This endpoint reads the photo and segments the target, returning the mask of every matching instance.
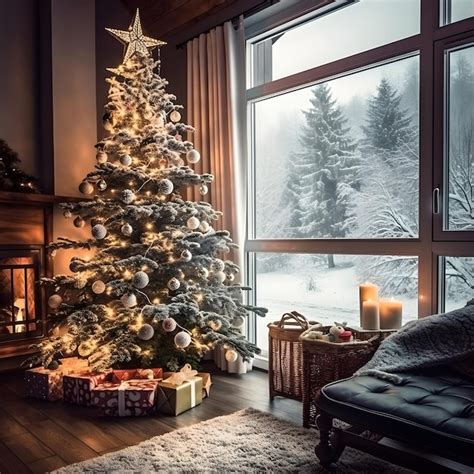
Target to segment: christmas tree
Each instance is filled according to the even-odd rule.
[[[311,108],[304,112],[306,122],[300,138],[303,151],[297,154],[290,166],[288,177],[289,200],[295,209],[290,224],[296,237],[309,238],[343,238],[346,234],[346,223],[352,190],[357,186],[357,172],[354,154],[355,145],[351,139],[344,115],[333,98],[330,87],[326,83],[315,87],[312,91],[313,96],[310,100]],[[334,267],[333,255],[328,255],[328,267]]]
[[[156,365],[176,370],[186,363],[196,366],[206,351],[214,347],[225,347],[227,361],[235,361],[239,353],[246,361],[259,350],[243,337],[242,328],[250,310],[264,316],[266,310],[249,306],[242,302],[242,292],[247,289],[234,281],[239,267],[222,257],[234,247],[228,231],[215,231],[213,226],[221,215],[207,203],[187,201],[181,194],[189,186],[198,186],[204,196],[214,176],[208,174],[198,174],[184,163],[183,157],[191,164],[199,162],[200,154],[184,136],[194,129],[181,122],[180,106],[174,104],[176,97],[166,92],[167,81],[155,71],[159,64],[149,52],[165,43],[142,35],[138,10],[129,31],[107,29],[112,35],[123,42],[126,47],[123,64],[110,70],[114,76],[108,79],[110,89],[103,119],[108,135],[96,144],[97,164],[80,185],[80,191],[86,195],[97,194],[90,201],[62,204],[65,217],[73,219],[75,227],[91,226],[91,238],[86,241],[75,241],[62,238],[49,246],[53,253],[60,249],[91,249],[90,259],[72,257],[70,264],[71,275],[59,275],[43,281],[53,289],[48,301],[52,317],[57,323],[50,338],[40,345],[41,352],[36,361],[47,367],[55,366],[57,358],[67,354],[76,354],[87,359],[94,370],[132,366],[144,367]]]
[[[30,193],[36,193],[38,192],[36,179],[22,171],[19,167],[21,161],[15,151],[10,148],[6,141],[0,139],[0,190],[6,191]]]

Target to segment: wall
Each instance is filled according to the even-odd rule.
[[[80,196],[78,185],[95,164],[95,144],[97,140],[96,119],[96,68],[95,45],[95,0],[76,0],[72,1],[52,0],[51,7],[52,57],[53,108],[55,194],[66,196]],[[60,211],[56,209],[54,221],[54,239],[60,236],[86,240],[90,235],[90,229],[87,224],[81,231],[75,228],[70,220],[65,220]],[[59,252],[54,261],[54,272],[67,274],[70,257],[80,252]]]
[[[1,60],[0,89],[0,138],[5,139],[12,149],[17,151],[22,162],[22,168],[25,172],[39,176],[39,145],[38,130],[39,104],[38,95],[39,91],[38,82],[38,43],[39,25],[37,20],[38,0],[0,1],[0,56]]]

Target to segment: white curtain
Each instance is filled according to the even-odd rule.
[[[187,197],[194,200],[205,200],[211,203],[215,209],[223,212],[223,216],[214,227],[229,230],[235,243],[239,246],[239,251],[233,253],[232,258],[242,269],[243,259],[243,248],[246,230],[245,207],[246,198],[245,115],[245,39],[242,18],[236,29],[230,21],[188,42],[187,47],[187,93],[188,99],[187,114],[187,122],[195,127],[195,133],[189,137],[201,154],[201,161],[194,167],[197,173],[212,173],[216,179],[209,187],[209,195],[201,196],[197,187]],[[224,370],[241,373],[251,368],[240,359],[235,363],[227,364],[220,350],[216,350],[214,355],[217,364]]]

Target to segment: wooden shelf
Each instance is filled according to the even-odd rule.
[[[0,203],[13,203],[18,205],[43,206],[50,206],[65,202],[74,202],[87,201],[91,200],[90,198],[82,197],[62,196],[41,194],[21,193],[4,191],[0,191]]]

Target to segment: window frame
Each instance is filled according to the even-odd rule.
[[[251,87],[246,90],[248,146],[247,234],[245,244],[247,282],[254,290],[248,295],[251,301],[256,304],[257,296],[255,265],[255,255],[260,252],[283,253],[389,255],[414,255],[418,257],[418,318],[436,313],[440,303],[438,262],[440,256],[474,255],[471,243],[474,239],[474,231],[466,238],[467,231],[462,231],[462,238],[456,238],[451,231],[447,237],[437,231],[438,220],[433,213],[433,192],[440,167],[439,157],[440,121],[442,130],[443,105],[437,100],[440,88],[439,55],[440,46],[472,34],[474,27],[474,18],[465,19],[458,22],[440,26],[440,1],[420,0],[420,30],[418,34],[269,82]],[[420,83],[419,98],[419,236],[415,239],[255,239],[255,175],[254,104],[258,101],[370,67],[377,64],[391,61],[419,53]],[[328,10],[328,1],[313,8],[313,17],[333,11],[335,7],[341,6],[341,2],[334,2]],[[254,28],[247,40],[248,45],[262,40],[263,33]],[[255,341],[256,323],[255,317],[249,324],[249,337]],[[267,37],[274,25],[267,22]],[[252,47],[247,47],[247,55],[251,54]],[[306,13],[304,21],[309,19]]]

